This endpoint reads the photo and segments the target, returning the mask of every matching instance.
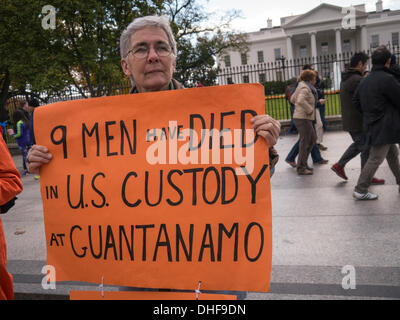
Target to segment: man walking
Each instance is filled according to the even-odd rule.
[[[342,115],[343,130],[349,132],[353,142],[347,149],[337,163],[334,164],[331,168],[338,176],[345,180],[348,180],[344,168],[347,163],[359,154],[361,158],[361,170],[368,160],[369,148],[365,146],[365,136],[363,132],[362,117],[361,113],[353,104],[352,98],[366,70],[368,63],[369,57],[365,52],[360,52],[353,55],[350,61],[350,68],[342,73],[342,80],[340,88],[340,95]],[[373,177],[371,183],[372,184],[384,184],[385,180]]]
[[[390,73],[389,68],[391,60],[391,53],[386,47],[382,46],[376,49],[372,55],[372,61],[373,67],[369,76],[362,80],[354,95],[353,100],[356,107],[360,109],[363,115],[363,125],[366,136],[366,141],[370,148],[369,157],[365,165],[362,170],[356,186],[353,193],[353,197],[358,200],[376,200],[378,196],[368,191],[372,179],[380,164],[386,159],[399,187],[400,193],[400,165],[398,156],[399,152],[395,144],[400,142],[400,85],[394,77]]]

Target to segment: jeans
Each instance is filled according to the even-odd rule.
[[[286,161],[291,162],[295,162],[297,156],[299,152],[299,144],[300,140],[298,140],[294,146],[292,148],[288,154],[286,158]],[[319,149],[317,145],[315,144],[312,149],[311,152],[311,156],[313,163],[319,162],[319,161],[323,160]]]
[[[340,167],[345,167],[345,166],[348,162],[359,154],[360,154],[361,160],[361,167],[362,169],[365,165],[368,159],[369,155],[369,147],[365,146],[365,135],[361,132],[349,132],[353,141],[353,142],[347,149],[339,160],[338,163]]]

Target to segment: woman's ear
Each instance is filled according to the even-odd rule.
[[[121,64],[124,74],[128,76],[131,76],[131,72],[127,61],[123,58],[121,60]]]

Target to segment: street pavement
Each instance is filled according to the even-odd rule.
[[[314,165],[314,176],[298,176],[295,169],[291,168],[284,160],[290,149],[297,139],[295,135],[281,136],[276,148],[281,157],[272,180],[273,236],[273,255],[270,293],[251,292],[239,294],[239,298],[253,300],[299,299],[400,299],[400,194],[386,162],[379,168],[376,177],[386,179],[386,185],[372,186],[370,190],[380,196],[378,201],[357,201],[352,198],[352,193],[360,171],[360,158],[356,157],[346,167],[346,172],[349,178],[347,182],[335,175],[330,166],[337,161],[351,141],[350,136],[346,132],[335,131],[325,133],[323,143],[329,149],[322,152],[323,157],[329,160],[329,165]],[[17,299],[67,299],[69,290],[98,290],[94,284],[76,283],[57,283],[56,289],[43,289],[41,284],[44,276],[42,269],[46,263],[46,253],[42,206],[39,181],[34,180],[33,175],[23,176],[24,191],[19,195],[15,206],[11,212],[2,216],[7,243],[8,268],[14,277],[15,295]],[[21,156],[13,156],[17,166],[21,170],[22,162]],[[106,290],[118,290],[118,287],[106,286]]]

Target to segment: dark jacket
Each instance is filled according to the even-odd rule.
[[[325,87],[325,85],[323,81],[317,76],[316,82],[314,86],[317,92],[316,107],[316,108],[320,108],[324,106],[319,101],[320,99],[324,99],[325,97],[324,91]]]
[[[396,78],[396,80],[400,82],[400,66],[397,64],[393,64],[395,65],[391,65],[389,69],[390,73]]]
[[[343,130],[349,132],[362,132],[362,114],[353,104],[352,98],[362,78],[361,72],[353,68],[349,68],[348,70],[342,73],[342,80],[340,88],[340,94],[341,108],[342,118]]]
[[[400,143],[400,83],[393,77],[388,68],[381,66],[374,66],[369,76],[363,79],[357,89],[353,98],[353,102],[358,109],[363,113],[363,126],[367,139],[368,145],[378,145]]]

